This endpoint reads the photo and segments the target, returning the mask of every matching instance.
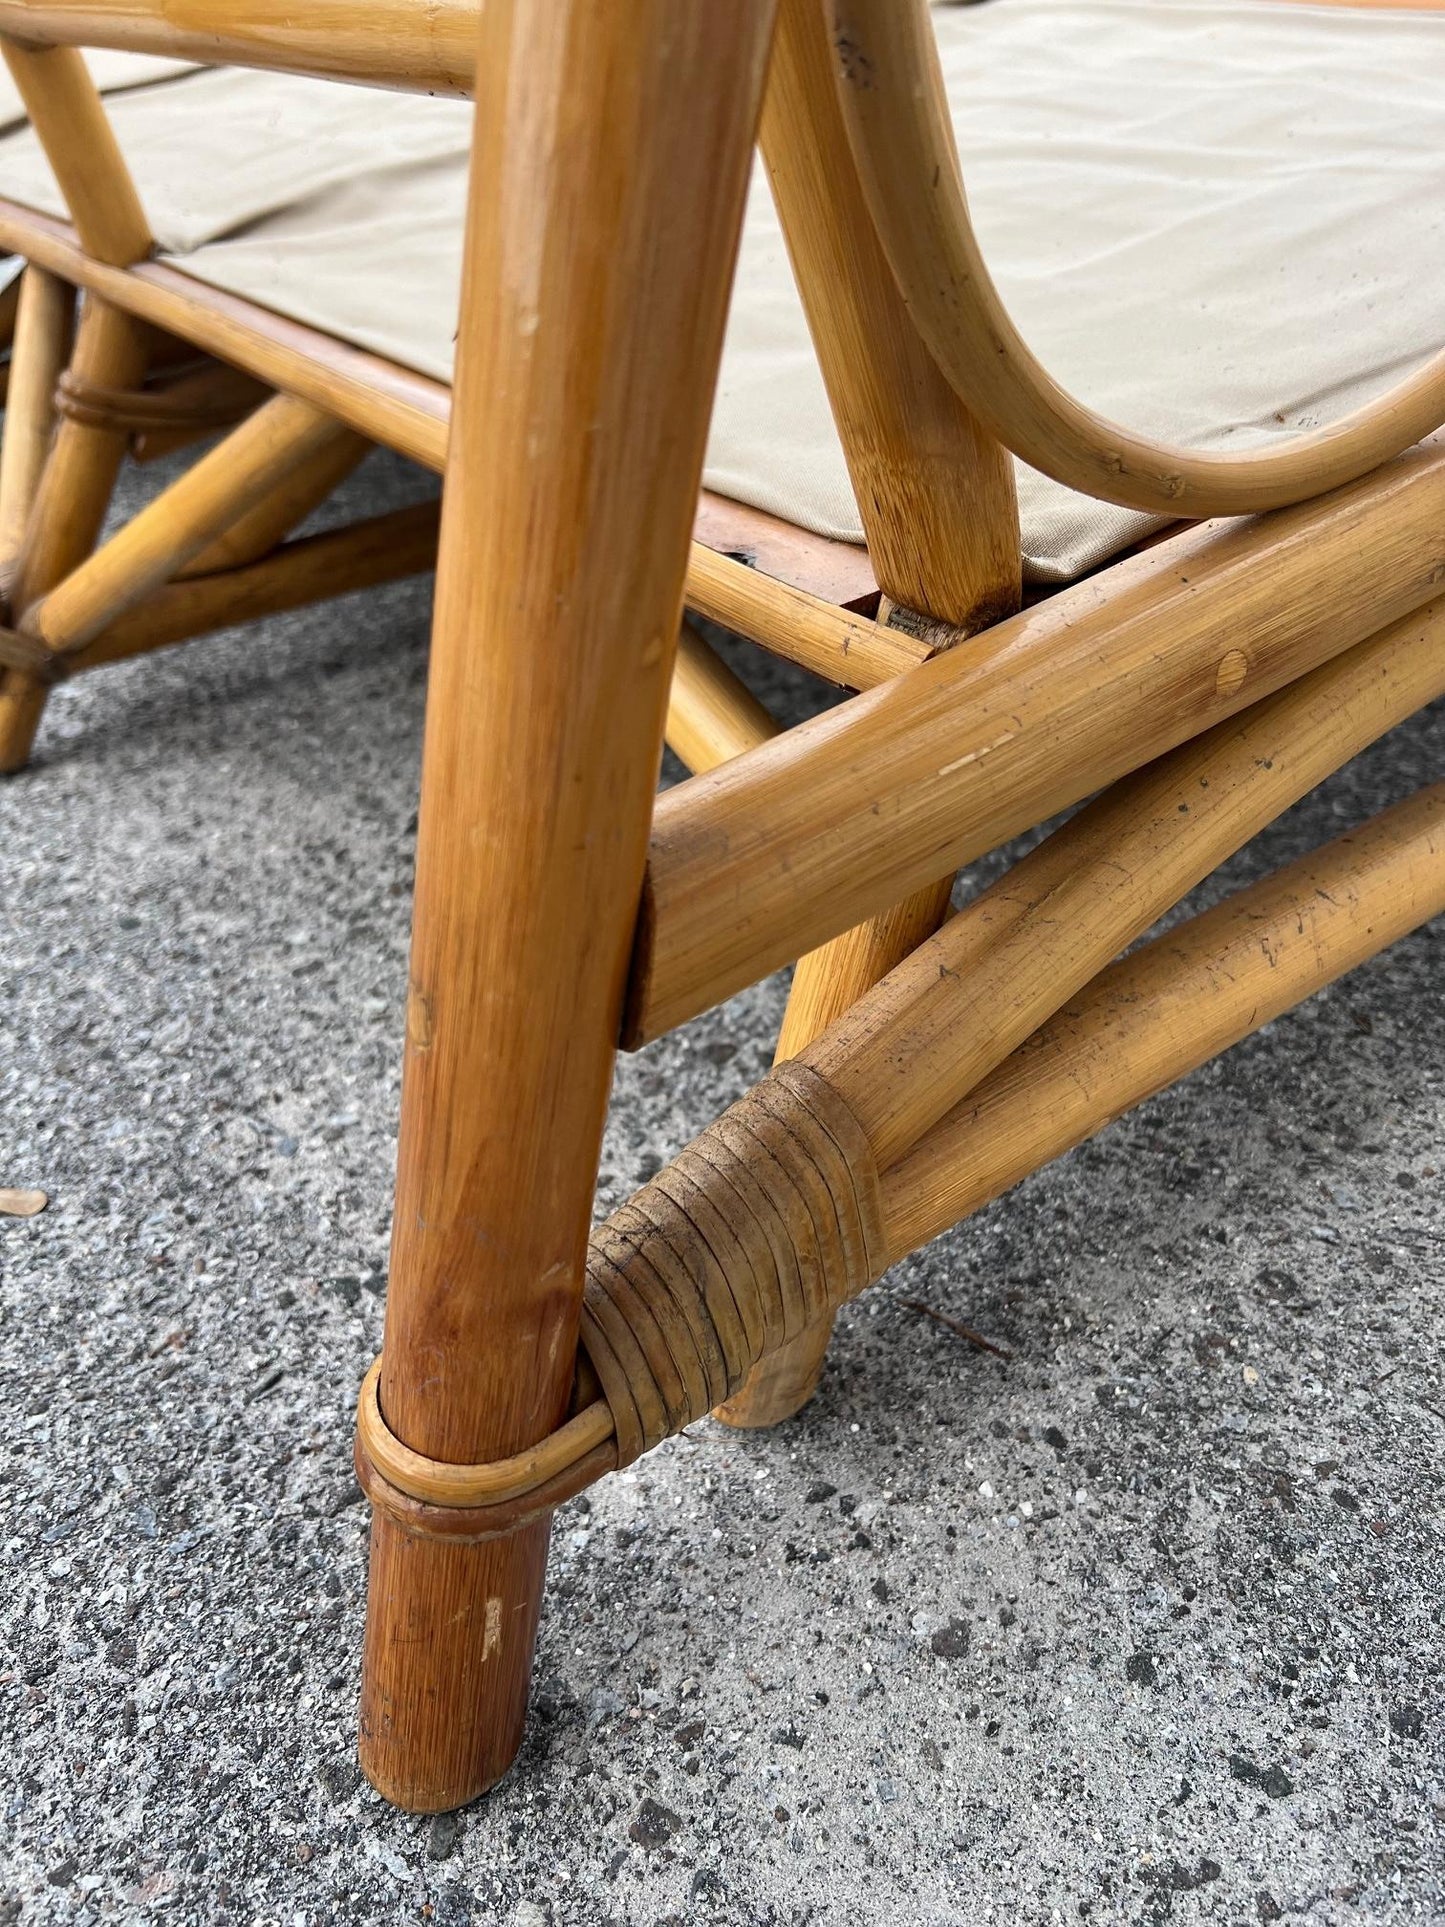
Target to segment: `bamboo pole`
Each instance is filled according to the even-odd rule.
[[[180,577],[202,576],[239,568],[265,557],[333,493],[343,480],[355,470],[372,446],[365,438],[339,424],[336,432],[305,459],[294,464],[257,504],[230,525],[176,573]]]
[[[54,584],[64,579],[91,551],[100,531],[125,447],[125,433],[63,418],[57,426],[35,496],[26,533],[14,572],[10,601],[17,612],[30,606]],[[147,351],[144,332],[127,314],[103,304],[88,302],[82,306],[71,364],[72,373],[98,385],[126,387],[142,378]],[[11,774],[26,764],[48,694],[45,683],[14,669],[0,677],[0,774]]]
[[[681,625],[668,703],[664,740],[692,773],[715,767],[777,734],[777,724],[750,690],[731,672],[690,623]]]
[[[840,1095],[867,1136],[880,1169],[889,1167],[1062,1005],[1220,864],[1343,763],[1445,691],[1445,598],[1440,598],[1262,702],[1125,779],[1071,819],[966,907],[801,1055]]]
[[[0,590],[9,593],[55,427],[54,391],[68,352],[73,310],[73,291],[58,278],[31,264],[22,272],[0,457]]]
[[[252,66],[432,94],[472,94],[476,0],[430,0],[421,8],[411,0],[308,0],[303,11],[280,0],[154,0],[121,5],[118,0],[0,0],[0,31],[33,43],[129,50],[217,65]]]
[[[79,651],[256,504],[295,466],[351,433],[305,403],[279,394],[246,420],[73,571],[60,585],[22,612],[19,627],[61,655]]]
[[[694,505],[772,20],[768,1],[641,0],[623,9],[577,0],[512,0],[481,11],[476,129],[426,731],[397,1204],[380,1396],[387,1428],[429,1458],[472,1463],[523,1451],[557,1426],[569,1399],[591,1199],[652,803]],[[364,1770],[389,1799],[421,1811],[471,1799],[505,1771],[520,1737],[549,1527],[543,1520],[486,1543],[445,1542],[383,1507],[375,1513],[361,1723]]]
[[[958,630],[975,631],[1015,611],[1021,595],[1021,557],[1012,463],[1006,450],[979,426],[942,376],[903,303],[863,195],[834,81],[830,23],[818,0],[781,0],[760,134],[760,143],[880,587],[895,602]]]
[[[1206,526],[1168,540],[880,687],[659,798],[625,1034],[629,1044],[652,1038],[806,950],[1247,706],[1431,598],[1445,561],[1445,448],[1428,445],[1322,501],[1246,522]]]
[[[1021,553],[1012,464],[1006,450],[982,429],[939,372],[899,295],[859,182],[834,83],[830,24],[816,0],[782,0],[761,130],[761,145],[862,517],[870,556],[886,605],[895,605],[903,630],[947,646],[1017,610],[1021,595]],[[779,1062],[795,1055],[934,930],[948,910],[953,878],[953,870],[798,961],[777,1052]],[[812,1396],[825,1361],[833,1320],[829,1315],[765,1358],[718,1416],[737,1426],[768,1426],[790,1417]]]
[[[142,208],[82,56],[71,48],[33,49],[6,40],[0,48],[69,207],[81,247],[105,272],[116,274],[148,253],[152,242]],[[35,493],[10,589],[13,610],[21,612],[59,583],[89,554],[99,535],[126,444],[125,433],[67,418],[57,426]],[[73,379],[92,388],[128,389],[142,380],[151,346],[148,328],[123,309],[89,298],[82,305],[70,367]],[[20,769],[28,759],[47,698],[45,683],[13,669],[0,678],[0,775]]]
[[[4,39],[0,48],[69,210],[82,248],[99,262],[122,268],[145,256],[153,246],[147,220],[102,103],[80,52],[72,47],[38,47]],[[28,22],[30,8],[18,9]],[[0,19],[0,33],[10,24]]]
[[[111,623],[67,664],[70,675],[186,641],[216,629],[237,625],[430,570],[436,559],[438,508],[433,502],[411,505],[362,522],[286,543],[254,562],[202,577],[185,576],[150,593],[146,599]]]
[[[687,605],[693,612],[796,662],[837,685],[855,689],[872,688],[929,659],[933,647],[740,564],[726,556],[696,544],[692,548],[687,585]]]
[[[891,1261],[919,1248],[1041,1166],[1445,910],[1445,784],[1437,784],[1116,963],[1007,1060],[883,1177],[884,1201]]]

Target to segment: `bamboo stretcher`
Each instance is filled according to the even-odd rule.
[[[1445,909],[1445,784],[1421,794],[1164,936],[1131,948],[1204,877],[1327,774],[1445,690],[1445,368],[1437,357],[1357,415],[1269,451],[1227,456],[1156,444],[1076,403],[1033,358],[1002,307],[968,222],[921,0],[642,0],[624,10],[573,0],[320,0],[300,16],[267,0],[0,0],[3,51],[69,203],[69,222],[0,202],[0,244],[23,255],[0,472],[0,770],[20,770],[59,680],[230,624],[437,566],[394,1241],[383,1352],[361,1390],[356,1465],[374,1511],[360,1750],[372,1782],[404,1807],[444,1810],[491,1786],[518,1747],[555,1505],[707,1412],[750,1426],[789,1417],[817,1384],[834,1312],[899,1259],[1145,1098]],[[152,261],[147,221],[76,47],[85,45],[273,67],[384,86],[478,95],[456,376],[450,388]],[[867,533],[866,553],[697,491],[753,137],[760,138]],[[589,1222],[614,1050],[658,1036],[790,961],[795,980],[773,1070],[600,1227]],[[1174,518],[1165,539],[1024,608],[1010,450],[1077,489]],[[680,615],[685,606],[858,693],[786,733]],[[293,533],[375,442],[445,473],[444,510],[428,503],[317,536]],[[99,539],[119,463],[196,444],[225,433],[120,531]],[[990,890],[951,916],[958,867],[1071,805],[1083,806]],[[663,734],[695,775],[655,798]]]

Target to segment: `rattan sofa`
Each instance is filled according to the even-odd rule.
[[[811,1395],[837,1305],[1020,1177],[1445,908],[1445,784],[1146,944],[1137,941],[1213,867],[1356,751],[1445,690],[1445,245],[1419,209],[1445,204],[1445,20],[1219,0],[999,0],[970,10],[882,0],[310,0],[0,0],[14,103],[0,106],[0,244],[24,257],[0,473],[0,768],[21,771],[63,678],[239,621],[437,565],[396,1211],[384,1352],[362,1387],[356,1464],[375,1511],[360,1749],[374,1784],[418,1811],[459,1805],[505,1772],[519,1741],[554,1507],[708,1411],[742,1426],[777,1423]],[[605,1223],[589,1223],[612,1061],[788,962],[797,965],[776,1067]],[[681,617],[686,607],[856,693],[785,733]],[[374,442],[446,474],[442,503],[311,536],[292,533]],[[120,462],[195,447],[197,459],[116,534],[98,539]],[[1079,804],[1002,882],[949,915],[959,865]],[[663,733],[695,775],[656,796]],[[120,62],[92,77],[77,47]]]

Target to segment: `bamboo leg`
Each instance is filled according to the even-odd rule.
[[[125,449],[125,433],[65,419],[57,426],[35,496],[14,578],[13,607],[22,610],[70,574],[90,552],[98,536]],[[77,377],[96,386],[126,388],[138,382],[145,371],[149,331],[134,318],[92,297],[82,307],[71,366]],[[27,763],[48,693],[45,684],[18,671],[8,671],[0,685],[0,775],[16,772]]]
[[[948,910],[953,879],[952,874],[798,961],[775,1056],[775,1063],[795,1057],[889,971],[935,932]],[[734,1427],[769,1427],[795,1415],[812,1397],[822,1373],[834,1324],[830,1315],[805,1328],[796,1338],[764,1356],[735,1396],[717,1409],[716,1416]]]
[[[352,432],[303,401],[278,394],[237,428],[44,597],[21,611],[20,626],[60,654],[77,651],[214,540],[236,520],[263,501],[295,464],[304,463],[337,440],[353,441]]]
[[[667,744],[693,774],[715,767],[777,734],[777,725],[767,710],[723,662],[689,623],[682,623],[670,691],[665,733]]]
[[[67,353],[74,297],[68,285],[41,269],[31,265],[22,272],[0,459],[0,590],[9,593],[55,426],[54,393]]]
[[[1018,608],[1021,562],[1011,462],[954,396],[913,327],[872,226],[838,103],[828,20],[816,0],[782,0],[762,130],[762,145],[866,530],[870,557],[885,595],[910,631],[943,648]],[[948,910],[953,872],[798,961],[776,1060],[794,1056],[935,929]],[[833,1321],[827,1317],[766,1358],[717,1416],[736,1426],[769,1426],[793,1415],[812,1396],[824,1363]]]
[[[83,249],[96,261],[124,267],[147,255],[153,242],[140,201],[82,55],[73,47],[35,48],[4,40],[0,49],[61,189]],[[65,420],[56,431],[35,498],[13,581],[12,609],[21,612],[63,580],[88,555],[97,540],[126,445],[125,433]],[[146,325],[92,296],[83,305],[70,369],[80,382],[104,388],[131,388],[143,377],[153,341]],[[47,696],[45,684],[13,670],[0,683],[0,775],[20,769],[28,759]]]
[[[767,51],[770,2],[499,0],[481,11],[476,126],[428,704],[396,1215],[380,1395],[386,1425],[414,1451],[471,1463],[529,1447],[556,1425],[569,1397],[591,1197],[637,906],[707,418]],[[447,1543],[381,1505],[375,1515],[361,1717],[361,1762],[385,1796],[413,1810],[446,1810],[482,1792],[506,1771],[521,1737],[549,1526],[543,1520],[486,1543]]]

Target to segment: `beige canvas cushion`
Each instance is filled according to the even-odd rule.
[[[1210,447],[1254,447],[1347,412],[1445,343],[1445,17],[1239,0],[996,0],[934,13],[974,219],[1006,301],[1046,367],[1087,401],[1144,432]],[[110,110],[162,246],[184,270],[445,380],[451,371],[470,112],[468,105],[259,73],[203,72],[115,96]],[[762,172],[754,180],[707,461],[707,485],[823,533],[859,541],[862,529]],[[1020,504],[1027,572],[1038,581],[1067,581],[1147,531],[1150,519],[1093,502],[1020,468]],[[0,142],[3,192],[55,212],[60,204],[28,129]]]

